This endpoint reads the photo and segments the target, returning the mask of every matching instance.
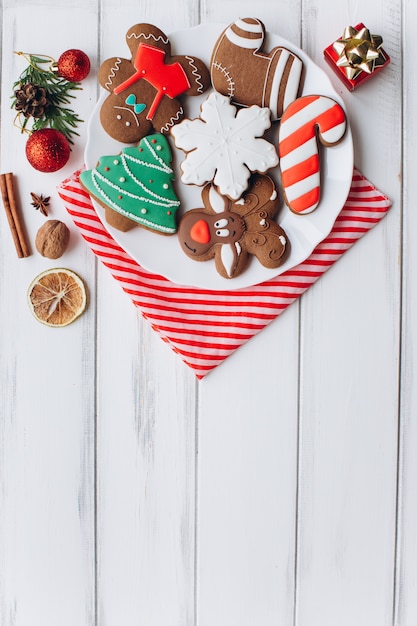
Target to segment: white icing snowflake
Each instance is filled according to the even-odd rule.
[[[187,119],[176,125],[171,130],[177,147],[186,152],[187,156],[181,165],[182,173],[181,180],[186,184],[201,186],[207,182],[213,181],[223,195],[235,200],[239,198],[247,188],[251,172],[263,173],[278,164],[278,157],[273,145],[261,137],[271,124],[269,108],[254,105],[240,110],[230,103],[229,98],[213,91],[202,105],[200,117],[194,120]]]

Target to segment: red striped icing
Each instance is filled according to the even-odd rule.
[[[290,106],[289,105],[285,112],[285,117],[288,119],[306,107],[311,105],[314,102],[318,100],[322,96],[316,95],[311,95],[313,96],[300,97],[293,101]]]
[[[100,221],[87,195],[78,183],[78,173],[60,185],[58,192],[75,224],[91,249],[109,270],[162,339],[167,342],[183,361],[194,371],[198,378],[202,378],[244,343],[259,332],[280,314],[306,290],[365,233],[384,217],[390,206],[390,201],[371,185],[356,169],[347,201],[328,237],[320,243],[308,259],[296,267],[273,279],[256,286],[238,290],[216,292],[177,285],[162,277],[146,271],[119,246]]]
[[[291,208],[294,212],[298,213],[302,213],[306,212],[306,209],[317,206],[319,202],[320,198],[320,190],[318,186],[314,186],[310,191],[299,196],[291,201]]]
[[[295,183],[299,181],[301,176],[308,176],[318,171],[319,167],[319,158],[318,154],[315,154],[310,157],[304,161],[287,169],[283,172],[281,176],[282,180],[282,184],[286,187]]]
[[[320,164],[318,147],[317,142],[314,146],[314,154],[311,154],[311,140],[316,138],[326,145],[338,143],[343,136],[346,128],[346,118],[342,107],[336,102],[326,96],[305,96],[299,98],[290,104],[282,116],[279,133],[278,145],[281,162],[282,181],[287,203],[291,210],[297,213],[305,213],[310,212],[318,206],[320,198]],[[310,176],[309,189],[300,190],[291,186],[306,180]],[[291,156],[297,149],[297,163],[285,164],[285,157]],[[325,133],[338,127],[340,128],[333,139],[323,138]],[[289,134],[287,129],[293,127],[295,114],[297,126]]]

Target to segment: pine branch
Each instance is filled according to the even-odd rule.
[[[20,75],[18,80],[14,82],[13,87],[14,92],[23,85],[30,83],[45,89],[47,93],[48,105],[40,118],[33,119],[32,130],[37,130],[48,127],[61,131],[67,138],[69,142],[73,143],[73,136],[79,134],[74,130],[78,123],[83,122],[73,110],[67,107],[75,97],[71,92],[82,89],[79,82],[68,81],[57,74],[56,63],[51,57],[28,54],[19,52],[15,54],[25,57],[29,64]],[[28,118],[23,119],[19,113],[16,118],[19,119],[22,132],[27,131]],[[17,100],[15,92],[12,97],[12,108],[15,108]]]

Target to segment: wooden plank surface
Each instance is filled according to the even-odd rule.
[[[98,305],[98,423],[97,456],[98,478],[98,555],[98,618],[102,623],[132,625],[142,623],[148,626],[194,624],[195,500],[195,444],[197,381],[194,375],[159,338],[135,310],[126,296],[108,275],[107,270],[102,270],[99,280],[99,293],[104,294]],[[129,56],[125,35],[129,27],[138,22],[157,24],[166,33],[196,24],[195,4],[186,1],[166,4],[162,16],[157,4],[142,2],[125,3],[121,12],[119,3],[106,0],[101,5],[101,61],[114,55]],[[106,306],[110,288],[114,294],[113,307]]]
[[[3,210],[0,223],[0,626],[213,626],[352,626],[411,626],[417,621],[416,528],[417,519],[415,398],[416,228],[414,214],[416,125],[413,119],[417,96],[414,75],[416,9],[410,0],[332,3],[328,0],[262,2],[205,0],[143,1],[88,0],[71,3],[2,0],[1,171],[15,172],[33,254],[27,259],[17,259]],[[23,155],[25,139],[14,126],[9,94],[24,62],[12,50],[58,55],[70,46],[84,49],[92,60],[92,72],[73,103],[81,117],[87,121],[98,96],[96,73],[102,59],[123,54],[125,31],[136,22],[152,22],[167,32],[206,22],[228,23],[245,15],[259,17],[273,31],[302,48],[327,72],[346,105],[353,134],[356,166],[394,202],[388,216],[288,310],[201,382],[158,337],[72,227],[70,248],[60,262],[85,278],[89,293],[88,312],[68,329],[48,329],[34,321],[26,304],[26,288],[37,273],[55,265],[34,251],[33,239],[44,218],[30,206],[30,191],[52,196],[50,217],[72,224],[54,188],[82,164],[87,125],[83,123],[68,165],[56,174],[42,174],[30,168]],[[379,77],[350,94],[324,64],[322,50],[349,25],[362,21],[382,37],[392,62]]]
[[[342,32],[344,24],[363,22],[375,33],[381,32],[392,54],[391,63],[384,76],[350,95],[341,87],[352,128],[357,166],[394,201],[394,206],[386,220],[365,237],[303,297],[301,313],[300,452],[298,530],[297,624],[390,624],[392,619],[396,517],[397,442],[399,385],[399,346],[401,283],[399,259],[401,252],[401,186],[397,175],[401,167],[401,122],[396,94],[401,90],[401,60],[398,47],[392,44],[400,38],[400,5],[369,2],[358,10],[348,4],[344,7],[319,1],[304,3],[303,44],[315,60],[324,68],[321,51],[330,43],[323,32],[322,25],[334,32]],[[389,149],[381,149],[383,156],[376,159],[375,147],[381,129],[385,127]],[[370,101],[375,115],[365,113]]]
[[[199,423],[198,544],[198,617],[200,626],[237,624],[247,626],[257,623],[267,626],[293,623],[295,583],[297,466],[299,346],[299,303],[292,305],[282,316],[241,348],[202,382]],[[279,14],[271,12],[271,2],[259,2],[256,9],[256,16],[266,24],[269,31],[279,33],[297,46],[300,42],[300,4],[291,2],[281,2]],[[231,4],[218,1],[203,4],[203,19],[229,24],[238,17],[253,17],[253,7],[250,2],[242,2],[237,8]],[[269,52],[267,39],[264,52]]]
[[[403,124],[403,201],[402,274],[402,330],[401,353],[401,377],[398,486],[398,524],[395,599],[395,626],[410,626],[415,622],[417,614],[417,540],[415,531],[417,524],[417,491],[416,487],[417,465],[417,457],[415,453],[417,442],[416,416],[417,412],[416,362],[417,342],[415,327],[417,305],[416,298],[417,291],[416,250],[413,238],[416,231],[415,200],[417,190],[413,164],[416,158],[416,149],[417,127],[414,114],[417,98],[416,87],[411,66],[413,57],[416,52],[416,42],[412,31],[417,19],[417,6],[409,2],[404,5],[403,18],[403,107],[401,112]]]
[[[79,126],[80,138],[65,169],[53,174],[44,174],[31,169],[24,156],[25,138],[13,124],[14,113],[10,108],[11,86],[26,66],[23,58],[12,53],[16,51],[48,54],[57,59],[61,52],[74,46],[74,32],[78,31],[77,46],[96,59],[98,25],[95,1],[75,3],[70,13],[64,3],[44,2],[40,7],[36,2],[3,3],[1,153],[1,170],[15,173],[20,201],[31,245],[32,255],[26,259],[17,259],[2,209],[1,244],[1,321],[0,325],[1,367],[1,549],[0,621],[4,626],[30,624],[34,626],[50,624],[93,626],[95,619],[95,509],[94,505],[95,355],[95,264],[76,232],[72,232],[69,250],[60,262],[79,273],[88,285],[90,295],[89,310],[78,322],[64,329],[51,329],[38,323],[32,316],[26,302],[28,285],[38,273],[57,264],[40,256],[34,248],[35,234],[46,219],[30,205],[30,191],[51,196],[50,217],[71,224],[55,190],[56,185],[76,167],[82,154],[82,146],[86,136],[86,124]],[[86,120],[96,95],[96,81],[89,79],[73,103],[79,116]],[[79,32],[78,23],[84,23],[84,30]]]

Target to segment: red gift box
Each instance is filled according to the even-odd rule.
[[[349,47],[349,41],[353,42],[351,47],[355,49],[356,39],[347,37],[343,35],[339,39],[328,46],[324,51],[324,57],[329,65],[342,81],[348,90],[352,91],[362,84],[366,82],[373,76],[382,70],[391,61],[388,55],[379,45],[371,48],[373,51],[377,50],[376,58],[365,63],[358,55],[355,62],[349,62],[345,55],[345,65],[338,64],[344,56],[344,49]],[[381,37],[373,35],[370,35],[370,42],[366,40],[364,44],[373,43],[374,37],[378,44],[383,42]],[[358,23],[352,30],[359,32],[366,28],[363,23]],[[361,62],[368,67],[368,71],[361,69]],[[349,74],[357,74],[353,77],[349,77]],[[339,46],[339,51],[334,48]]]

